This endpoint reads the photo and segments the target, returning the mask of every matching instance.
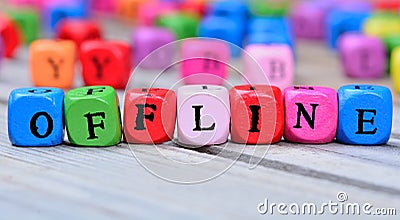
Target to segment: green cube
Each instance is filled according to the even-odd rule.
[[[157,25],[168,29],[175,33],[176,37],[178,40],[187,38],[196,37],[199,20],[196,16],[190,14],[180,13],[172,13],[174,14],[169,14],[162,16],[159,17],[156,22]]]
[[[395,48],[400,46],[400,34],[397,35],[393,35],[386,37],[383,38],[383,40],[386,46],[387,49],[388,59],[387,63],[388,61],[387,70],[389,74],[391,70],[390,67],[390,59],[392,52]]]
[[[287,15],[289,11],[290,5],[290,0],[250,0],[249,5],[250,10],[253,15],[258,16],[276,16],[278,17]]]
[[[117,94],[113,88],[108,86],[94,86],[90,87],[85,87],[72,90],[67,93],[64,100],[65,115],[65,119],[69,141],[73,144],[79,146],[96,146],[100,147],[105,146],[112,146],[120,143],[122,135],[121,121]]]
[[[6,13],[10,18],[12,20],[16,23],[20,30],[23,36],[22,36],[25,43],[30,43],[38,38],[39,32],[39,28],[40,24],[39,17],[38,13],[35,10],[31,9],[16,9],[14,10],[8,10]]]

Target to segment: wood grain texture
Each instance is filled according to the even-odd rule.
[[[308,202],[322,203],[331,200],[336,201],[336,194],[342,190],[349,195],[349,201],[363,203],[368,202],[377,207],[393,207],[400,211],[400,139],[399,94],[394,95],[395,107],[392,137],[387,146],[371,147],[342,145],[335,143],[324,145],[301,145],[283,142],[270,146],[242,146],[230,143],[225,145],[196,149],[186,149],[172,143],[156,146],[122,144],[107,148],[87,148],[73,147],[67,144],[49,148],[18,148],[10,145],[7,132],[7,100],[9,92],[14,88],[30,86],[27,51],[24,47],[16,60],[6,60],[1,64],[0,75],[0,207],[1,219],[149,219],[263,219],[271,217],[258,214],[256,206],[266,198],[271,202],[301,203]],[[361,82],[343,77],[335,52],[328,51],[322,43],[308,42],[298,43],[296,84],[327,86],[337,89],[342,84]],[[108,21],[103,25],[107,30],[107,38],[116,38],[129,41],[129,32],[120,30],[129,26]],[[182,180],[192,180],[200,177],[212,179],[196,184],[179,184],[163,180],[144,169],[143,164],[160,174]],[[385,78],[377,81],[363,82],[391,86],[390,78]],[[255,169],[249,169],[249,161],[251,157],[260,163]],[[350,219],[359,218],[364,220],[365,216],[339,216]],[[338,216],[326,215],[322,219],[336,219]],[[176,74],[169,77],[169,82],[176,80]],[[214,178],[216,170],[222,170],[221,174]],[[82,85],[81,80],[77,77],[76,86]],[[231,164],[230,170],[222,171]],[[118,91],[122,100],[123,91]],[[310,216],[297,216],[306,219]],[[272,217],[278,218],[283,216],[276,215]]]

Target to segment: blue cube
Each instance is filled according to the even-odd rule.
[[[253,44],[283,44],[287,45],[291,47],[292,51],[294,51],[294,45],[292,40],[287,35],[283,34],[275,33],[262,32],[258,33],[252,33],[248,35],[247,42],[248,45]]]
[[[262,32],[275,33],[280,33],[290,35],[292,35],[291,27],[290,24],[286,18],[280,17],[263,17],[261,18],[254,18],[249,21],[248,28],[247,28],[248,33]]]
[[[337,137],[337,141],[345,144],[366,145],[379,145],[386,144],[390,137],[392,125],[393,108],[391,91],[387,87],[372,85],[348,85],[340,88],[338,91],[339,111]]]
[[[248,33],[247,44],[285,44],[289,46],[294,50],[294,43],[293,36],[290,25],[287,19],[282,17],[265,17],[261,18],[254,18],[250,21],[247,29]]]
[[[212,4],[211,4],[208,15],[211,16],[219,16],[229,18],[230,20],[234,20],[237,22],[243,23],[247,23],[247,19],[249,15],[249,10],[247,5],[244,1],[238,0],[224,0],[222,1],[218,1]]]
[[[63,117],[63,105],[64,93],[61,89],[53,88],[24,88],[20,89],[17,89],[11,92],[8,102],[8,130],[9,138],[12,144],[18,146],[52,146],[61,144],[63,140],[63,130],[64,126]]]
[[[57,24],[63,19],[68,18],[87,18],[89,10],[88,11],[89,4],[89,0],[77,0],[71,1],[60,0],[53,2],[47,4],[44,8],[44,14],[45,24],[48,31],[53,32],[57,29]]]
[[[199,28],[199,37],[214,38],[224,40],[237,46],[231,46],[231,50],[232,56],[237,57],[241,54],[241,50],[239,49],[243,47],[244,31],[244,25],[228,18],[216,16],[208,16],[201,21]]]
[[[327,43],[331,49],[336,49],[337,40],[341,34],[348,32],[360,32],[362,29],[363,21],[370,16],[369,12],[360,11],[356,12],[344,10],[334,10],[327,16],[326,23],[326,39]]]

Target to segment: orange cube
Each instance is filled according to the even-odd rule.
[[[30,63],[31,77],[34,85],[37,86],[51,87],[66,88],[71,88],[73,84],[74,78],[75,63],[76,47],[73,41],[67,40],[37,40],[32,43],[30,47]]]
[[[118,0],[118,11],[119,15],[129,20],[132,20],[137,18],[138,12],[140,5],[150,1],[142,0]],[[150,0],[151,3],[152,0]]]

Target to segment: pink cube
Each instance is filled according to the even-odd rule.
[[[284,93],[285,115],[285,124],[284,137],[287,141],[300,143],[313,144],[319,144],[328,143],[334,140],[336,134],[338,119],[338,103],[337,94],[334,89],[323,87],[298,87],[296,86],[285,89]]]
[[[17,6],[29,6],[34,7],[38,9],[41,7],[42,1],[43,0],[9,0],[10,3]]]
[[[339,52],[343,68],[346,75],[350,77],[359,78],[363,78],[367,79],[372,78],[380,78],[384,76],[386,71],[387,59],[387,54],[385,46],[383,42],[377,37],[365,36],[361,34],[353,33],[348,33],[343,35],[339,39]]]
[[[179,87],[177,94],[178,101],[177,110],[177,119],[178,141],[184,145],[197,146],[202,146],[220,144],[224,143],[228,140],[230,125],[230,110],[229,95],[228,91],[225,87],[212,85],[191,85],[187,86]]]
[[[133,44],[136,66],[141,62],[140,67],[150,69],[162,69],[166,68],[173,63],[173,56],[175,47],[172,45],[164,46],[176,40],[175,35],[169,30],[164,28],[150,27],[139,27],[134,30],[133,35]],[[144,59],[153,52],[154,52],[149,59]],[[158,50],[155,52],[153,51]]]
[[[164,2],[153,2],[149,1],[151,2],[146,2],[140,5],[139,8],[137,16],[137,21],[139,25],[144,26],[151,26],[155,25],[155,20],[160,16],[167,13],[171,13],[177,10],[177,8],[175,4]]]
[[[90,5],[93,10],[110,13],[112,13],[116,11],[117,0],[91,0],[91,5]]]
[[[322,39],[324,36],[325,24],[324,26],[325,20],[325,12],[322,8],[317,6],[312,2],[303,2],[297,5],[296,5],[292,12],[291,17],[292,22],[294,30],[296,37],[308,39]]]
[[[228,44],[223,41],[212,39],[190,39],[183,42],[181,48],[182,59],[183,61],[181,67],[181,76],[185,84],[203,84],[222,85],[227,77],[228,67],[227,63],[229,62],[230,54],[230,50]]]
[[[289,46],[285,45],[272,45],[254,44],[246,47],[245,49],[250,56],[244,56],[245,67],[245,71],[243,76],[246,84],[264,84],[273,85],[278,87],[282,90],[288,87],[293,85],[294,77],[294,68],[293,53]]]

